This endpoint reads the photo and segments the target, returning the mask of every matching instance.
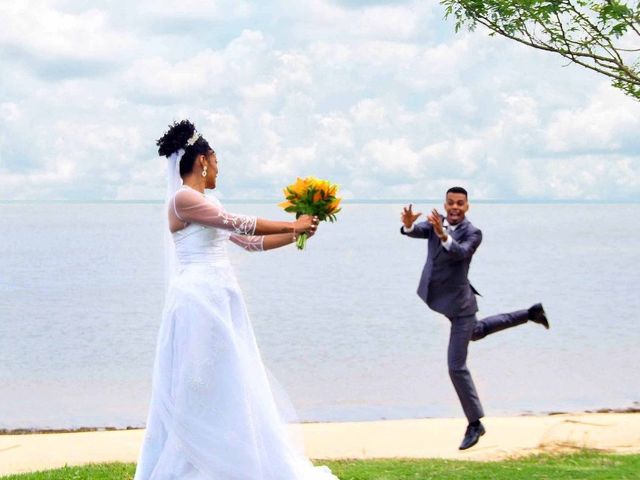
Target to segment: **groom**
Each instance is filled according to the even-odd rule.
[[[468,273],[472,257],[482,240],[482,233],[464,217],[469,208],[467,191],[461,187],[452,187],[447,192],[444,206],[446,217],[442,216],[434,209],[425,222],[415,223],[421,213],[413,213],[411,204],[403,209],[401,233],[410,237],[428,239],[428,254],[417,291],[421,299],[433,310],[446,316],[451,324],[448,352],[448,365],[450,377],[469,423],[459,449],[464,450],[476,444],[486,430],[480,421],[484,413],[470,373],[466,365],[468,344],[495,332],[531,321],[541,324],[548,329],[549,325],[545,312],[541,304],[534,305],[528,309],[493,316],[478,320],[476,316],[478,310],[475,295],[479,294],[469,282]]]

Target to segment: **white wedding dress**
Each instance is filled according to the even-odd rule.
[[[239,286],[228,258],[226,249],[229,239],[249,251],[262,251],[262,237],[253,235],[257,218],[226,213],[215,197],[205,197],[195,190],[184,187],[175,194],[173,204],[176,214],[187,226],[173,234],[179,268],[169,287],[158,339],[154,368],[152,394],[146,432],[134,480],[338,480],[327,467],[314,467],[291,438],[290,433],[274,397],[273,387],[260,355]]]

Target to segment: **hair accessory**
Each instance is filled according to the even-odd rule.
[[[187,146],[191,146],[195,144],[195,142],[202,136],[196,131],[194,131],[194,133],[191,138],[188,139],[186,143]]]

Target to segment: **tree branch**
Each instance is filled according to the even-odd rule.
[[[626,84],[628,83],[640,85],[640,81],[633,78],[627,78],[611,72],[609,70],[615,71],[615,67],[602,65],[602,69],[583,61],[578,58],[572,58],[570,55],[546,45],[541,45],[527,41],[508,33],[497,26],[487,19],[480,17],[476,17],[477,21],[491,30],[505,37],[525,45],[541,50],[557,53],[575,63],[589,69],[597,72]],[[593,54],[589,54],[577,52],[573,52],[576,57],[585,57],[597,61],[612,63],[617,67],[619,66],[615,60]]]
[[[622,59],[618,53],[608,37],[595,25],[591,22],[589,18],[583,15],[574,5],[571,0],[567,0],[567,3],[573,11],[577,17],[579,19],[584,22],[589,28],[586,29],[585,30],[600,47],[613,57],[616,56],[619,65],[623,65],[624,63]],[[596,32],[600,38],[605,40],[605,41],[613,51],[613,55],[609,50],[609,49],[593,36],[589,30],[589,29]]]
[[[490,32],[539,50],[557,53],[572,63],[589,69],[612,79],[613,86],[640,100],[640,50],[635,43],[627,43],[630,39],[627,35],[640,35],[640,1],[636,0],[439,0],[447,9],[446,17],[456,15],[456,32],[465,23],[471,31],[478,24],[487,28]]]
[[[477,21],[494,32],[528,46],[542,50],[557,53],[561,53],[558,49],[535,38],[532,38],[528,31],[524,31],[530,39],[529,43],[525,40],[508,33],[499,26],[488,19],[484,17],[476,17]],[[595,54],[596,53],[587,53],[571,50],[571,54],[572,54],[578,57],[586,57],[603,61],[607,61],[613,63],[617,63],[614,59]]]
[[[625,16],[623,16],[623,18],[625,22],[636,34],[640,35],[640,31],[636,25],[632,22]],[[613,4],[612,0],[606,0],[607,2],[610,6],[613,5]]]

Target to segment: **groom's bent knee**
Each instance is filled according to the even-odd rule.
[[[481,339],[485,337],[486,336],[484,327],[480,324],[479,324],[474,327],[471,337],[471,341],[476,341]]]
[[[483,339],[485,336],[484,332],[482,331],[478,332],[474,332],[471,338],[471,341],[475,341]]]

